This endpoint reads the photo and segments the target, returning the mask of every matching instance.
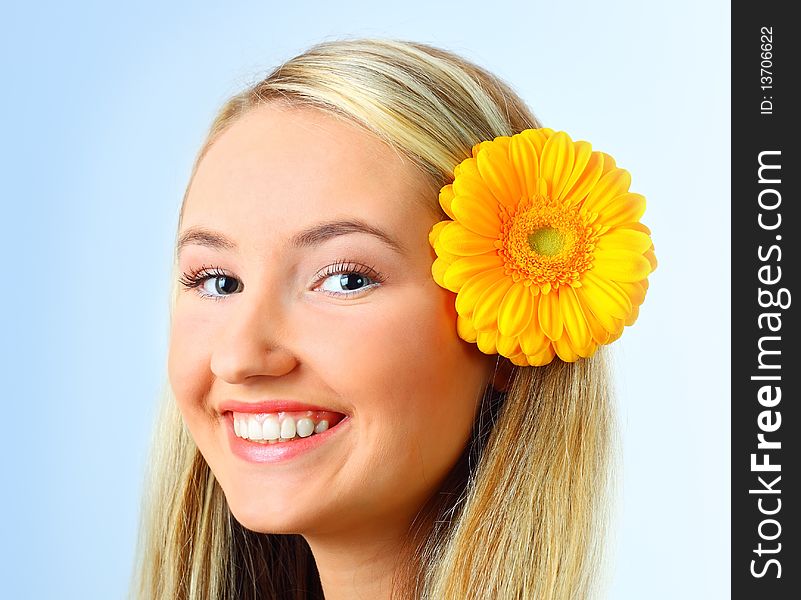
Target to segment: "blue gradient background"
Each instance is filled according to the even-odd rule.
[[[178,208],[192,160],[218,105],[229,95],[315,42],[346,36],[402,37],[444,46],[480,63],[511,83],[544,122],[613,155],[633,176],[632,188],[649,199],[644,221],[651,227],[660,263],[638,321],[615,346],[624,460],[609,597],[617,599],[716,599],[729,597],[729,145],[729,4],[680,0],[672,2],[438,2],[412,0],[380,7],[376,1],[273,3],[172,2],[167,5],[147,0],[136,3],[4,3],[0,37],[2,69],[2,255],[4,263],[2,374],[6,430],[1,438],[3,478],[0,573],[3,598],[122,599],[130,577],[146,448],[157,399],[166,377],[169,269]]]

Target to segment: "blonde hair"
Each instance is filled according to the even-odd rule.
[[[418,559],[396,574],[395,597],[437,600],[496,599],[584,599],[595,591],[602,559],[614,441],[611,393],[606,347],[592,357],[573,363],[555,362],[543,367],[518,367],[498,356],[512,372],[504,390],[486,389],[469,444],[444,485],[421,510],[406,540]],[[453,179],[453,167],[467,157],[475,143],[541,125],[513,90],[491,73],[450,52],[421,43],[382,39],[324,41],[278,67],[264,79],[228,100],[220,110],[194,163],[192,178],[206,150],[222,132],[253,107],[276,102],[319,109],[364,127],[414,163],[431,185],[431,208],[440,211],[436,190]],[[151,447],[149,479],[145,484],[137,559],[129,597],[141,600],[233,600],[323,597],[311,550],[301,536],[264,534],[247,530],[232,517],[222,491],[186,429],[167,384]]]

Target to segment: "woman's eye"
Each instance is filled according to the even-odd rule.
[[[188,289],[195,289],[200,296],[220,300],[226,296],[241,291],[242,285],[240,281],[233,277],[227,274],[218,267],[204,267],[198,270],[188,273],[184,273],[179,281]]]
[[[345,274],[338,274],[325,277],[321,286],[321,290],[341,295],[351,295],[369,286],[372,280],[367,276],[357,273],[347,273]]]
[[[227,276],[214,276],[203,279],[205,280],[200,285],[200,289],[211,295],[218,296],[223,296],[235,293],[239,287],[239,282],[234,278]],[[207,286],[210,282],[213,285]]]
[[[324,293],[338,297],[359,295],[360,292],[380,285],[385,279],[381,273],[377,272],[374,268],[359,264],[345,261],[339,261],[333,265],[327,267],[317,280],[322,282],[318,287]]]

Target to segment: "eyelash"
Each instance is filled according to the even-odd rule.
[[[385,276],[373,267],[341,259],[327,267],[315,277],[314,286],[334,275],[353,274],[367,277],[375,283],[351,293],[332,292],[328,290],[320,290],[325,294],[335,297],[344,297],[357,296],[364,290],[376,287],[385,281]],[[201,289],[206,280],[221,277],[235,279],[219,267],[203,265],[198,269],[192,269],[189,273],[183,272],[179,281],[187,289],[194,289],[202,297],[220,301],[226,298],[229,294],[219,296],[206,293]]]
[[[353,274],[360,275],[369,278],[374,283],[352,293],[339,293],[326,290],[320,290],[325,294],[335,297],[341,297],[358,296],[363,291],[376,287],[384,282],[386,278],[382,273],[376,270],[374,266],[368,266],[360,263],[349,261],[345,259],[341,259],[326,267],[322,273],[315,277],[314,284],[316,286],[327,278],[334,275]]]
[[[178,281],[187,289],[195,289],[198,294],[202,297],[218,301],[222,300],[225,296],[216,296],[203,292],[201,288],[202,284],[208,279],[220,277],[228,277],[230,276],[217,266],[210,266],[204,265],[197,269],[190,269],[190,273],[184,272]]]

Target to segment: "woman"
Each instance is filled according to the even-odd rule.
[[[179,219],[168,370],[170,383],[153,443],[152,477],[145,500],[134,596],[141,599],[380,598],[585,598],[592,592],[600,562],[612,437],[612,413],[604,347],[635,319],[655,262],[647,228],[637,223],[643,207],[612,159],[541,126],[510,88],[482,69],[450,53],[422,44],[385,40],[323,42],[290,61],[224,104],[195,163]],[[516,204],[548,196],[548,202],[526,210],[529,221],[470,212],[472,190],[490,190],[504,184]],[[533,157],[539,178],[521,171],[518,183],[489,159],[512,146],[540,156],[552,136],[546,155],[569,161],[568,170]],[[553,217],[558,198],[578,220],[568,190],[618,216],[609,235],[594,212],[583,211],[586,235]],[[537,281],[514,236],[535,259],[553,263],[571,249],[575,272]],[[495,249],[470,231],[502,223],[508,245]]]

